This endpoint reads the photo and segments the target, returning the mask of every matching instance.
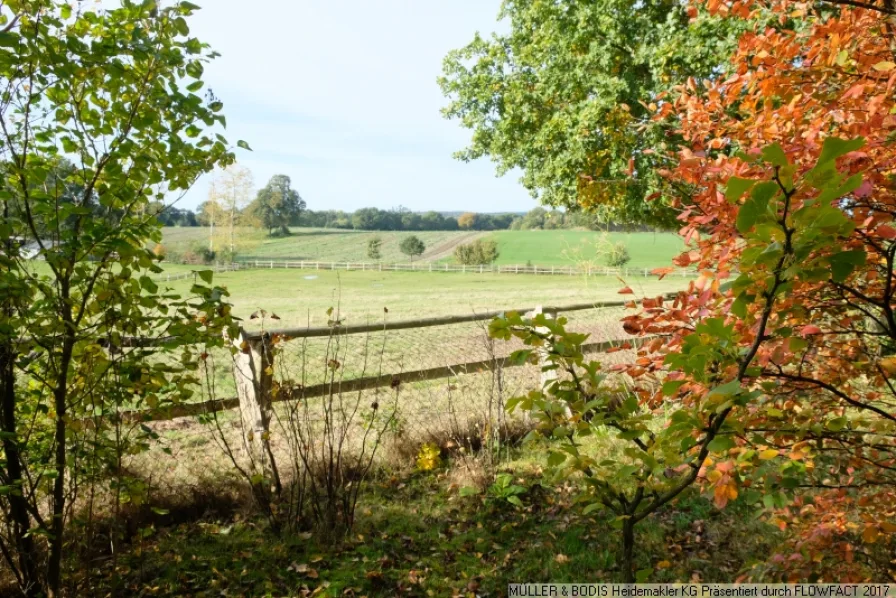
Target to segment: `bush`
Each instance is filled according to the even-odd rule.
[[[624,267],[631,259],[627,247],[624,242],[617,242],[619,243],[610,244],[606,251],[605,260],[606,264],[611,267]]]
[[[487,265],[493,263],[499,256],[496,241],[488,241],[478,240],[468,244],[460,245],[455,249],[454,256],[459,263],[466,265]]]
[[[206,264],[210,264],[214,262],[216,257],[216,252],[206,247],[203,247],[198,250],[198,254],[202,261]]]
[[[382,240],[381,238],[377,236],[369,240],[367,250],[367,255],[370,259],[375,260],[380,260],[382,256],[381,254]]]

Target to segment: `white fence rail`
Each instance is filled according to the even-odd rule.
[[[595,266],[589,267],[521,265],[479,265],[473,266],[434,262],[382,263],[334,261],[268,260],[256,259],[239,261],[231,264],[219,264],[211,267],[218,272],[254,269],[275,269],[365,271],[424,272],[480,273],[582,276],[652,276],[652,268],[619,268]],[[690,277],[697,275],[695,270],[683,268],[678,268],[666,276]],[[193,276],[192,272],[181,274],[162,276],[161,280],[173,281]]]

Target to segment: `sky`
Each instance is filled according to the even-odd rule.
[[[256,188],[262,187],[273,174],[288,174],[310,210],[339,209],[349,211],[368,206],[389,209],[400,205],[415,211],[526,211],[537,205],[518,181],[519,171],[496,177],[494,164],[486,158],[468,164],[452,158],[452,153],[466,146],[472,132],[442,117],[439,109],[447,103],[436,81],[446,53],[471,41],[476,31],[487,34],[502,26],[496,20],[501,0],[252,0],[248,11],[245,0],[196,0],[203,7],[190,21],[191,32],[222,55],[206,67],[205,82],[224,103],[228,141],[245,140],[254,151],[237,150],[237,160],[253,172]],[[177,205],[192,208],[207,198],[210,178],[205,176]]]

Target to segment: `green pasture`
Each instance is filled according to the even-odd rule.
[[[450,252],[450,247],[446,247],[452,240],[470,237],[470,232],[431,231],[405,232],[385,231],[381,232],[307,228],[293,228],[290,237],[268,237],[265,231],[244,227],[237,230],[237,243],[240,255],[277,259],[287,259],[313,261],[336,261],[367,262],[371,261],[367,254],[369,240],[378,236],[381,240],[381,261],[385,263],[406,262],[410,258],[400,252],[399,245],[404,238],[413,235],[421,239],[427,248],[421,259],[426,259],[443,248]],[[180,252],[184,250],[208,246],[208,229],[203,227],[165,227],[163,231],[163,245],[170,251]],[[215,246],[225,247],[226,239],[216,237]]]
[[[601,266],[607,265],[599,258],[600,240],[605,237],[611,243],[624,242],[632,259],[626,266],[632,268],[652,268],[671,265],[671,260],[683,251],[685,246],[682,237],[673,233],[634,232],[630,233],[617,232],[603,233],[591,231],[563,230],[527,230],[523,231],[500,231],[490,234],[488,239],[497,241],[500,254],[497,263],[502,265],[525,264],[529,262],[535,265],[558,266],[576,265],[587,260]]]
[[[289,237],[268,237],[263,231],[242,227],[236,234],[240,253],[245,256],[256,256],[261,258],[315,261],[337,261],[368,262],[367,249],[369,240],[377,236],[382,240],[381,261],[385,263],[406,262],[409,258],[398,250],[401,240],[413,234],[419,237],[427,247],[420,259],[427,261],[452,261],[454,246],[480,238],[493,239],[498,243],[500,255],[497,263],[503,265],[532,263],[541,266],[561,266],[580,265],[588,261],[599,266],[605,265],[598,254],[601,240],[625,243],[631,256],[628,266],[634,268],[669,266],[672,259],[684,249],[683,239],[673,233],[604,233],[574,230],[552,230],[500,231],[489,233],[462,231],[396,232],[392,231],[376,232],[329,229],[295,228]],[[164,229],[163,245],[170,251],[181,252],[186,249],[194,249],[208,245],[208,229],[169,227]],[[223,240],[217,238],[215,243],[223,247]]]

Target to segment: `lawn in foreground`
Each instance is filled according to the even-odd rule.
[[[337,306],[343,320],[349,324],[406,319],[431,316],[475,313],[502,309],[533,308],[538,305],[551,306],[585,302],[618,301],[631,296],[617,293],[624,285],[615,277],[594,276],[483,274],[460,273],[332,271],[262,269],[214,274],[214,283],[228,288],[235,315],[244,319],[259,308],[276,313],[280,319],[276,327],[326,325],[328,308]],[[687,279],[672,277],[660,281],[655,277],[631,277],[625,281],[634,291],[636,296],[653,296],[685,287]],[[187,291],[192,281],[184,280],[165,285],[183,292]]]
[[[332,546],[317,542],[312,532],[275,537],[260,520],[223,517],[165,527],[164,520],[178,515],[176,508],[148,529],[149,533],[118,556],[116,568],[102,566],[94,582],[96,590],[155,596],[288,595],[311,596],[504,596],[510,583],[621,582],[618,560],[620,535],[604,512],[584,516],[568,492],[541,486],[534,462],[506,463],[501,469],[515,473],[515,482],[526,487],[520,508],[501,500],[458,496],[463,479],[454,475],[461,465],[433,472],[376,476],[358,506],[356,530],[343,542]],[[636,565],[649,582],[730,582],[753,562],[765,559],[780,538],[777,529],[754,518],[752,508],[735,499],[723,512],[715,509],[709,501],[690,489],[678,503],[638,525]]]
[[[536,265],[575,266],[578,260],[572,257],[576,255],[593,260],[602,266],[606,264],[596,259],[595,244],[601,237],[602,233],[591,231],[553,230],[529,230],[525,231],[500,231],[490,234],[488,239],[497,241],[500,254],[497,263],[502,265],[525,264],[529,262]],[[632,268],[654,268],[672,265],[671,260],[685,249],[684,241],[678,234],[670,233],[636,232],[632,233],[612,232],[606,235],[612,243],[624,242],[632,259],[626,266]]]

